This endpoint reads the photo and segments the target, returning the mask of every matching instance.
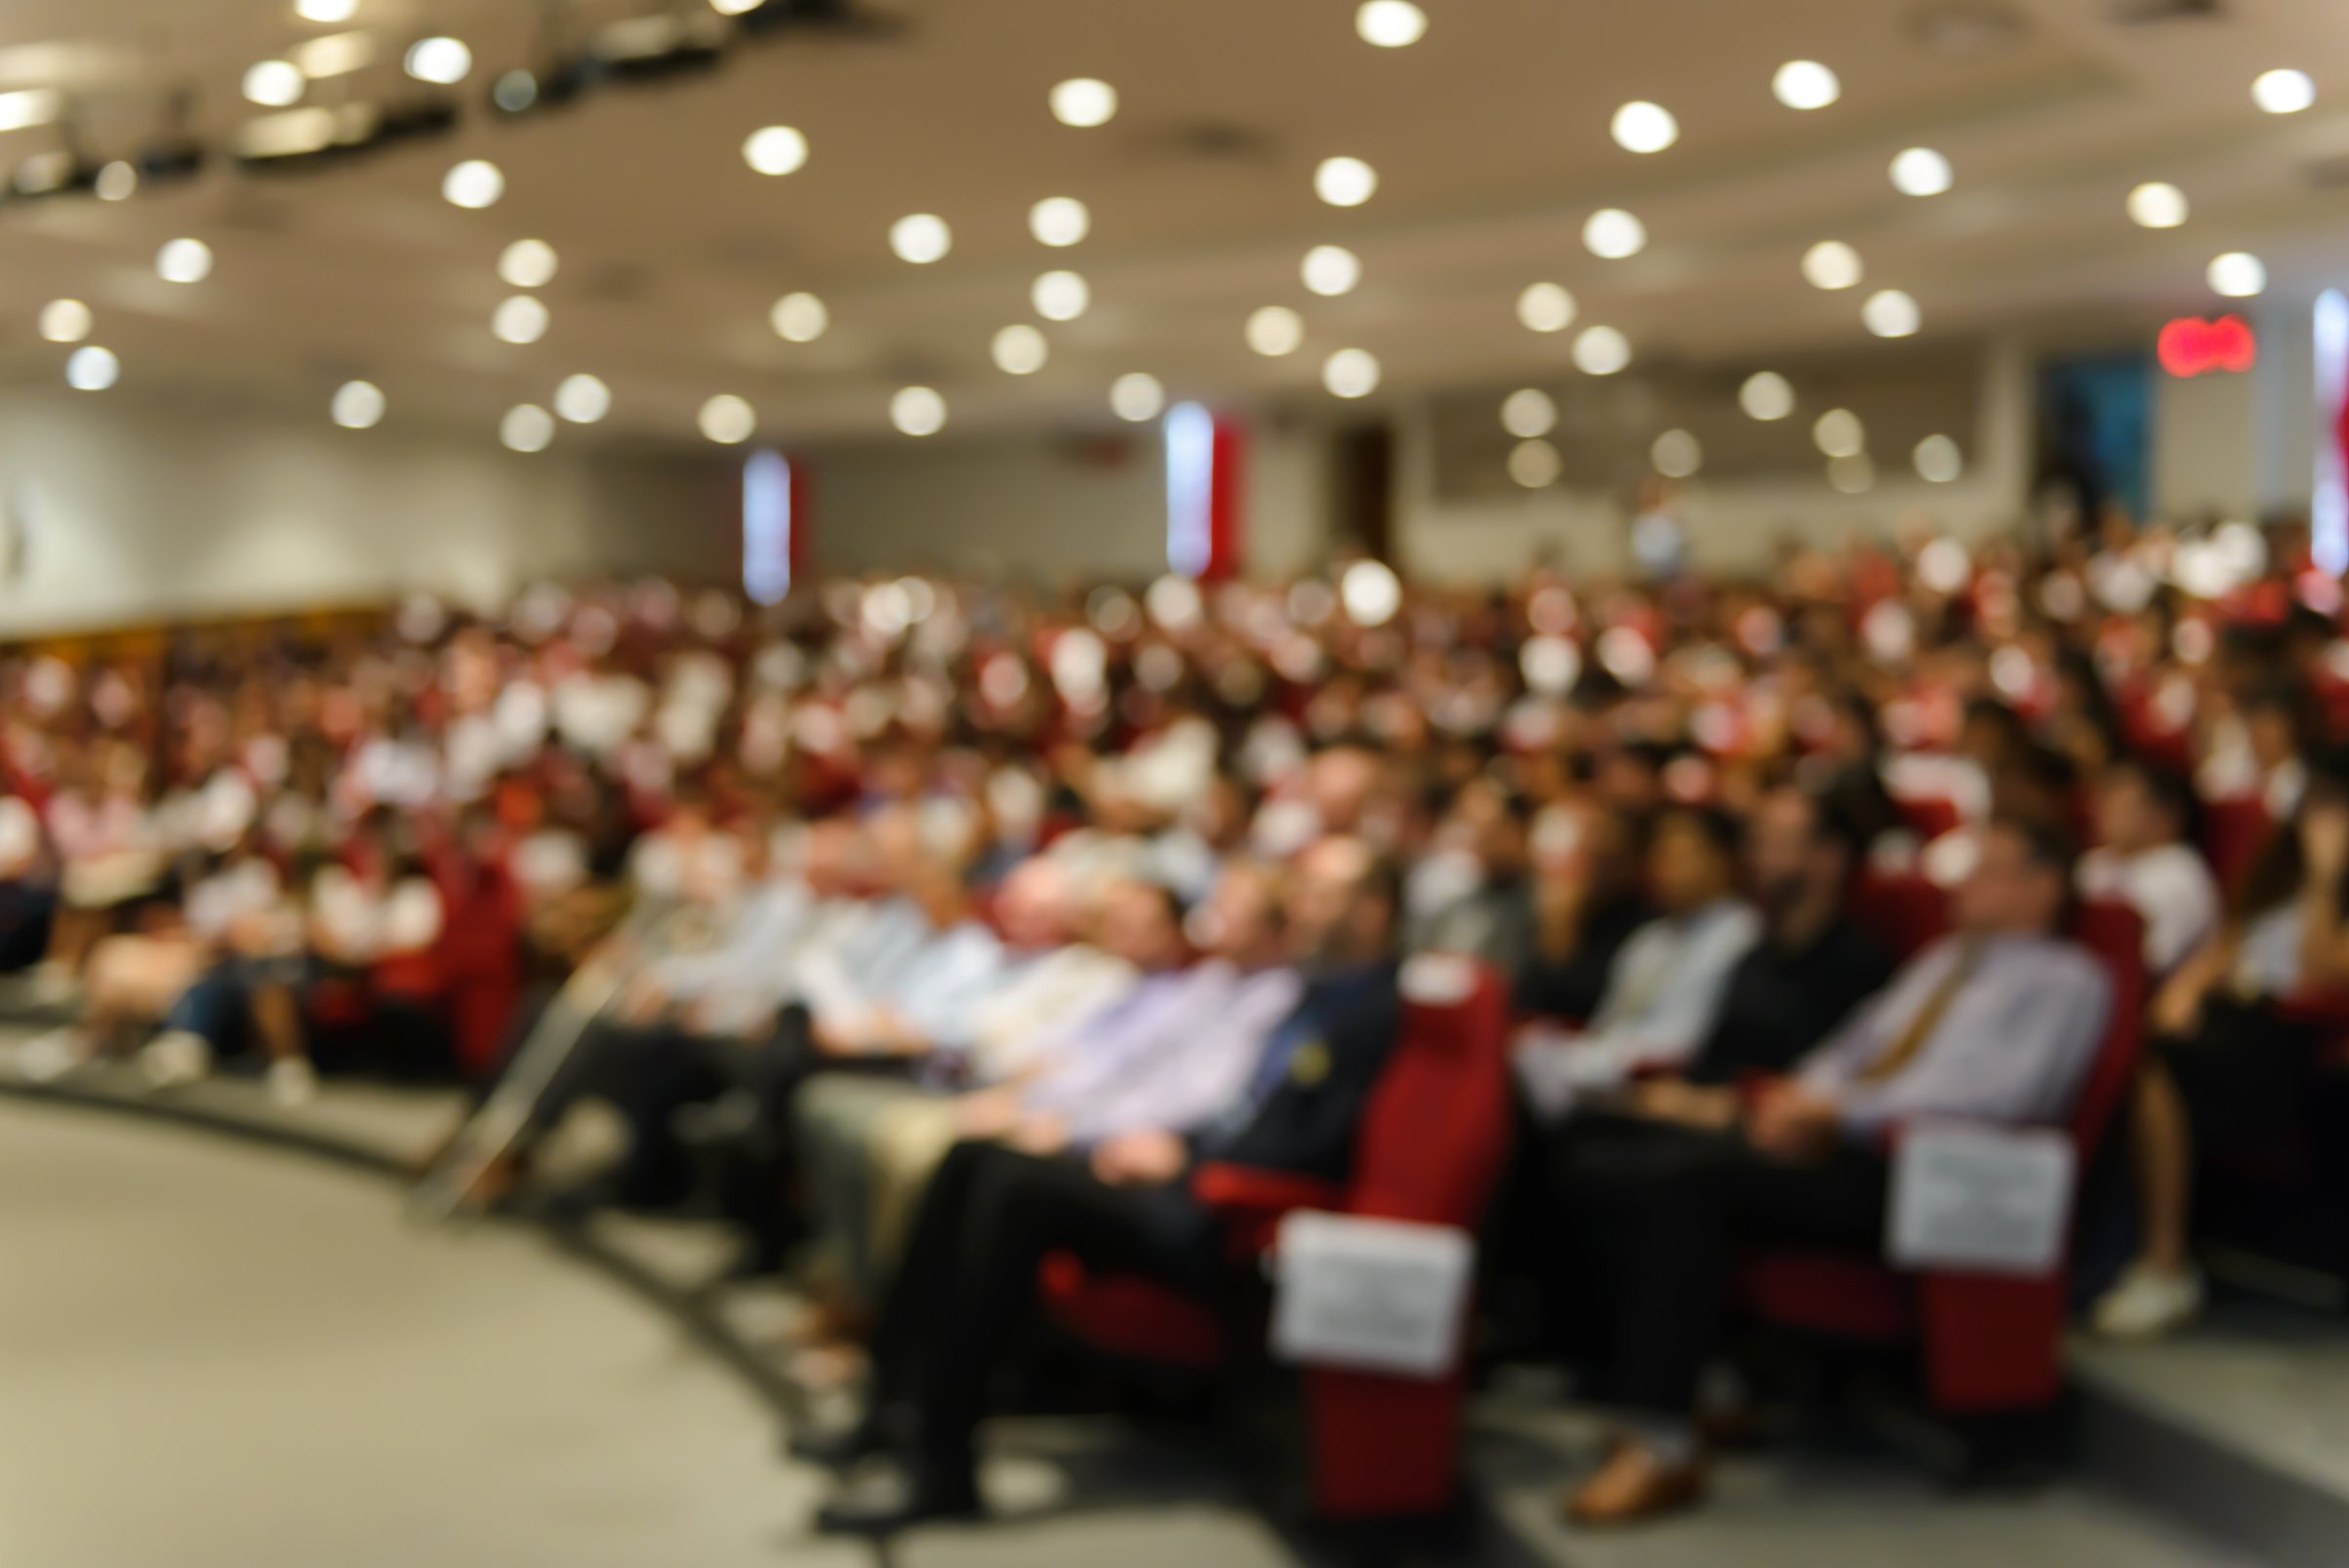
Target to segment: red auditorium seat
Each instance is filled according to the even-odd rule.
[[[1788,1248],[1757,1253],[1744,1263],[1740,1292],[1747,1309],[1766,1323],[1833,1337],[1879,1343],[1916,1343],[1922,1353],[1926,1392],[1934,1408],[1953,1416],[2042,1409],[2057,1396],[2067,1289],[2064,1271],[2044,1279],[1950,1272],[1912,1274],[1895,1271],[1875,1255]],[[2141,1043],[2142,924],[2134,911],[2116,904],[2089,903],[2077,909],[2070,931],[2106,965],[2114,984],[2113,1011],[2094,1064],[2078,1099],[2069,1128],[2085,1170],[2133,1075]],[[1881,883],[1860,894],[1863,912],[1871,899],[1916,922],[1926,905],[1925,893]],[[1899,939],[1914,940],[1915,925],[1899,930]]]
[[[1268,1246],[1282,1215],[1301,1208],[1472,1228],[1479,1224],[1499,1175],[1509,1137],[1505,986],[1497,975],[1462,960],[1443,960],[1468,980],[1464,994],[1414,999],[1408,988],[1398,1040],[1357,1134],[1353,1172],[1343,1186],[1283,1173],[1208,1165],[1195,1177],[1195,1193],[1224,1216],[1235,1254],[1253,1261]],[[1432,1381],[1317,1368],[1305,1372],[1316,1512],[1330,1521],[1400,1518],[1440,1512],[1456,1496],[1461,1372]],[[1046,1261],[1039,1283],[1050,1315],[1084,1344],[1122,1357],[1200,1371],[1261,1354],[1261,1319],[1236,1333],[1212,1310],[1154,1284],[1131,1277],[1091,1275],[1071,1256]]]
[[[443,929],[432,954],[457,1064],[466,1079],[478,1078],[496,1064],[523,986],[523,918],[520,894],[509,873],[501,865],[462,866],[451,858],[434,869],[444,905]]]
[[[1903,822],[1922,843],[1928,843],[1963,824],[1963,814],[1955,801],[1946,797],[1921,795],[1896,799],[1894,804]]]

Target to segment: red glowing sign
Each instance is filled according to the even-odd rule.
[[[2230,314],[2211,320],[2196,317],[2181,317],[2167,323],[2159,336],[2157,353],[2162,365],[2170,375],[2185,379],[2215,371],[2246,372],[2256,363],[2257,345],[2252,327],[2240,315]]]

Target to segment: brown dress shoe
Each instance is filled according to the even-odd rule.
[[[1619,1444],[1596,1473],[1561,1498],[1561,1511],[1572,1524],[1602,1528],[1641,1522],[1699,1502],[1705,1489],[1705,1470],[1700,1463],[1668,1464],[1641,1443]]]

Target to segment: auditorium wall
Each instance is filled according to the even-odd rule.
[[[739,563],[739,506],[733,459],[638,455],[583,446],[525,456],[505,451],[489,436],[337,430],[315,412],[296,422],[280,408],[136,402],[124,392],[97,397],[44,390],[0,395],[0,539],[15,569],[0,577],[0,634],[376,601],[418,588],[493,601],[531,577],[660,570],[725,579]]]

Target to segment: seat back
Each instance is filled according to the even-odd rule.
[[[1510,1128],[1506,988],[1497,973],[1469,959],[1429,954],[1413,959],[1404,967],[1402,1014],[1396,1044],[1361,1117],[1348,1186],[1348,1209],[1357,1215],[1475,1227],[1479,1224],[1506,1156]]]
[[[1911,874],[1865,875],[1855,887],[1848,905],[1853,925],[1880,941],[1897,962],[1905,962],[1949,931],[1950,916],[1946,892],[1923,876]]]
[[[2202,846],[2223,889],[2237,891],[2264,847],[2273,825],[2264,801],[2254,795],[2223,798],[2207,802],[2204,809]]]
[[[2070,1129],[2084,1164],[2093,1155],[2136,1071],[2143,1041],[2142,1017],[2146,986],[2143,959],[2143,921],[2133,908],[2116,901],[2083,901],[2074,910],[2067,934],[2097,956],[2112,984],[2111,1009],[2097,1053],[2075,1102]]]

